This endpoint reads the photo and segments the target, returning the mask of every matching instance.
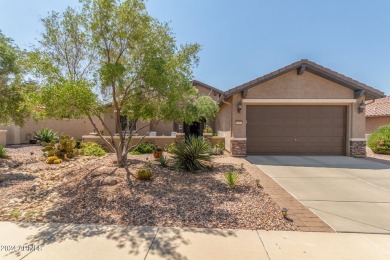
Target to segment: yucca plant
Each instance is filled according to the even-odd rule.
[[[225,180],[229,188],[231,189],[235,187],[239,179],[239,173],[231,170],[229,170],[229,171],[225,173]]]
[[[0,146],[0,158],[4,158],[5,159],[9,158],[9,156],[7,150],[2,146]]]
[[[173,159],[175,160],[175,166],[176,166],[182,169],[194,172],[198,170],[203,170],[208,168],[211,157],[210,158],[211,148],[210,143],[206,141],[199,137],[191,136],[184,141],[185,142],[180,142],[175,145],[172,151],[173,155]]]
[[[166,156],[162,156],[158,159],[160,164],[162,167],[167,167],[168,165],[167,157]]]
[[[36,132],[35,133],[34,138],[42,142],[48,143],[50,142],[58,139],[58,136],[55,132],[48,128],[42,128],[42,129]]]

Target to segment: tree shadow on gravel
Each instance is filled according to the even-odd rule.
[[[36,179],[36,176],[28,175],[30,174],[16,173],[10,173],[4,174],[6,173],[0,173],[0,188],[4,187],[8,187],[10,186],[19,184],[20,182],[29,181]]]
[[[168,259],[188,259],[177,251],[178,246],[190,243],[183,237],[183,232],[193,232],[225,237],[236,235],[234,231],[208,228],[228,228],[238,223],[237,215],[219,206],[225,202],[234,203],[239,203],[237,196],[246,189],[238,188],[235,192],[228,191],[226,184],[220,179],[215,178],[217,171],[193,173],[168,171],[156,174],[152,181],[143,181],[135,180],[131,170],[119,169],[111,174],[121,179],[120,183],[113,187],[94,186],[91,172],[77,180],[79,183],[69,190],[65,183],[58,191],[62,199],[61,203],[56,205],[46,216],[51,223],[64,223],[62,224],[37,224],[37,231],[27,238],[28,243],[43,246],[42,254],[52,244],[60,244],[66,241],[75,241],[80,243],[84,240],[94,243],[87,239],[103,238],[111,244],[115,242],[115,248],[110,250],[126,250],[127,254],[134,256],[145,255],[150,249],[152,254],[158,255]],[[18,223],[19,227],[28,227],[36,224]],[[72,250],[67,248],[56,246],[56,250]],[[168,227],[184,227],[183,229]],[[81,181],[87,184],[80,185]],[[152,168],[157,169],[155,164]]]

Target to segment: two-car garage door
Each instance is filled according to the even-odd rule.
[[[346,139],[346,106],[248,106],[246,111],[247,117],[247,154],[304,154],[327,155],[345,155]]]

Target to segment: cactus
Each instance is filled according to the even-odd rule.
[[[57,161],[60,160],[61,163],[61,159],[59,159],[59,158],[55,156],[50,156],[52,157],[48,157],[46,161],[47,164],[53,164]]]
[[[150,180],[153,175],[151,169],[139,169],[137,172],[137,178],[140,180]]]
[[[49,157],[53,157],[54,156],[61,159],[67,160],[73,158],[78,155],[78,153],[77,149],[75,149],[76,144],[76,140],[69,136],[61,136],[58,143],[54,142],[56,141],[52,141],[49,143],[44,143],[45,147],[41,150],[43,151],[45,156]]]

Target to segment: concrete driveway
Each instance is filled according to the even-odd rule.
[[[302,203],[338,232],[383,233],[390,234],[390,165],[383,164],[363,159],[339,156],[248,156],[247,160],[256,165]]]

